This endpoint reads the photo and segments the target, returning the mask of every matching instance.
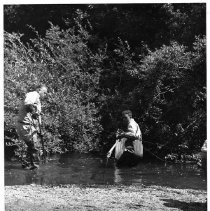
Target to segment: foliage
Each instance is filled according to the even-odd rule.
[[[47,99],[43,102],[44,123],[46,143],[49,149],[54,152],[62,150],[72,149],[80,151],[90,151],[98,149],[98,139],[101,128],[99,122],[98,110],[95,105],[98,96],[97,92],[98,88],[100,69],[100,64],[103,60],[103,56],[101,52],[93,55],[87,47],[86,41],[88,37],[88,33],[80,27],[80,31],[75,31],[72,29],[65,31],[56,26],[51,25],[51,27],[47,32],[45,38],[38,37],[32,40],[32,45],[25,46],[20,40],[21,35],[5,33],[5,124],[15,127],[15,117],[18,113],[18,107],[26,92],[31,89],[40,82],[46,84],[49,89],[50,94]],[[49,144],[53,139],[53,144]]]
[[[4,6],[5,18],[5,68],[5,122],[9,131],[14,131],[14,120],[18,113],[18,107],[26,92],[40,82],[45,83],[49,88],[49,94],[47,99],[43,101],[45,138],[48,152],[62,152],[67,150],[90,151],[106,151],[114,142],[116,129],[120,126],[121,120],[120,115],[122,110],[131,109],[135,119],[139,124],[142,131],[145,147],[164,156],[176,158],[185,153],[189,154],[199,150],[206,137],[206,14],[206,4],[157,4],[117,5],[113,4],[91,5],[48,5],[41,6],[35,5],[8,5]],[[23,17],[27,17],[21,26],[17,26],[23,21]],[[25,34],[19,34],[11,31],[18,31]],[[39,24],[41,20],[44,24]]]
[[[119,55],[115,57],[115,63],[120,55],[122,58],[119,63],[111,70],[112,74],[108,74],[110,78],[103,77],[104,80],[102,86],[106,94],[106,98],[103,110],[105,122],[102,126],[111,133],[115,131],[120,121],[120,116],[121,111],[128,108],[133,111],[135,119],[139,123],[142,130],[143,136],[146,146],[155,151],[164,155],[171,152],[180,154],[187,153],[191,153],[194,151],[199,150],[206,137],[206,67],[205,49],[206,39],[197,37],[194,43],[194,48],[192,52],[188,48],[173,41],[170,45],[164,45],[160,48],[152,51],[147,47],[147,55],[137,63],[133,58],[128,46],[121,43],[121,47],[114,51]],[[107,127],[106,122],[108,121],[114,122]],[[147,143],[154,143],[148,146]],[[120,86],[119,81],[122,83]]]
[[[206,88],[205,75],[206,71],[205,64],[205,38],[197,38],[194,44],[194,51],[187,51],[187,48],[173,41],[169,47],[164,45],[161,48],[149,53],[142,61],[141,68],[146,74],[143,85],[141,85],[137,90],[137,97],[142,100],[139,106],[144,108],[142,112],[142,121],[146,131],[142,133],[146,135],[145,138],[156,143],[160,143],[165,147],[166,151],[171,150],[178,153],[183,153],[183,150],[190,152],[194,150],[199,150],[203,142],[206,138]],[[182,144],[186,147],[181,148]],[[195,76],[199,73],[199,76]]]

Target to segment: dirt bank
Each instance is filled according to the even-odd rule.
[[[157,186],[152,186],[148,187],[144,186],[141,187],[137,186],[88,186],[79,186],[73,185],[58,187],[53,187],[33,185],[27,186],[5,186],[5,210],[17,211],[20,210],[40,211],[55,210],[73,210],[71,211],[82,210],[96,211],[105,210],[121,211],[134,210],[143,210],[147,211],[152,210],[159,210],[157,211],[170,210],[197,211],[206,210],[206,201],[207,195],[206,191],[187,189],[182,190]]]

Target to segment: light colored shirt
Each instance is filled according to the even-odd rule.
[[[30,105],[28,104],[34,105],[37,109],[38,112],[41,113],[41,107],[40,96],[38,92],[34,91],[32,92],[27,93],[24,101],[24,105]]]
[[[18,117],[18,121],[21,122],[27,123],[31,123],[31,118],[30,118],[31,116],[27,113],[26,109],[26,105],[29,105],[30,104],[36,107],[37,109],[37,113],[40,114],[41,112],[41,107],[40,96],[38,92],[34,91],[32,92],[27,93],[25,99],[20,108]],[[41,115],[39,115],[39,120],[41,124]]]
[[[201,149],[202,152],[207,152],[207,141],[206,139]]]
[[[142,134],[139,126],[135,121],[133,118],[131,118],[129,124],[128,123],[128,128],[127,132],[136,137],[136,139],[141,140],[142,140]]]

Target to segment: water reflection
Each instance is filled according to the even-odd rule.
[[[41,165],[38,170],[23,170],[18,162],[5,162],[5,185],[23,185],[30,184],[51,185],[74,184],[116,184],[116,185],[120,184],[129,185],[133,184],[138,185],[157,185],[168,186],[178,188],[187,188],[202,189],[206,190],[206,173],[195,165],[172,165],[147,161],[143,161],[136,166],[131,168],[117,168],[112,161],[106,167],[104,160],[102,158],[88,155],[80,155],[76,154],[76,155],[57,157],[51,160],[46,164]]]
[[[114,176],[114,183],[122,183],[122,178],[120,174],[120,172],[121,174],[120,169],[115,167]]]
[[[115,167],[114,170],[114,183],[117,184],[124,184],[128,185],[135,184],[140,185],[144,184],[142,183],[143,173],[142,175],[141,171],[135,172],[135,170],[133,169],[121,169],[117,167]]]

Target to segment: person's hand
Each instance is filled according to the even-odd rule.
[[[37,113],[33,113],[32,116],[32,118],[37,120],[39,116]]]
[[[116,133],[119,134],[123,132],[123,130],[122,129],[118,129]]]
[[[111,157],[111,153],[110,150],[107,154],[107,158],[110,158]]]
[[[126,132],[120,132],[122,133],[118,134],[117,138],[121,139],[122,138],[124,137],[125,133]]]
[[[38,135],[41,137],[39,138],[43,138],[43,134],[39,132],[38,131]]]
[[[120,129],[118,129],[116,133],[116,138],[120,138],[122,133],[124,132]]]

